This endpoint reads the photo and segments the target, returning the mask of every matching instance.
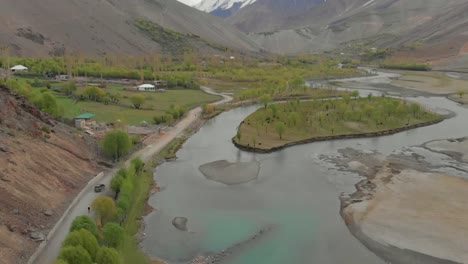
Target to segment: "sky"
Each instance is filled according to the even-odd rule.
[[[200,0],[178,0],[178,1],[186,4],[187,5],[192,6],[202,1]]]

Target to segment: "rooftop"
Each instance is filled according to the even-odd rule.
[[[86,114],[82,114],[80,115],[75,117],[75,119],[90,119],[96,116],[94,115],[96,114],[84,113]]]

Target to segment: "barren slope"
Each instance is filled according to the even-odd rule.
[[[18,0],[6,0],[0,2],[0,45],[9,44],[12,48],[14,54],[25,55],[63,54],[65,48],[89,55],[99,55],[113,53],[121,53],[137,55],[147,54],[161,50],[161,44],[153,40],[134,26],[136,19],[145,19],[161,25],[166,28],[188,35],[194,43],[200,38],[211,43],[236,49],[257,50],[256,45],[242,33],[217,18],[204,13],[172,0],[104,0],[100,1],[74,0],[46,0],[40,1]],[[205,44],[192,46],[196,48],[211,48]]]
[[[6,87],[0,87],[0,202],[0,263],[24,263],[38,244],[31,239],[31,234],[38,232],[45,234],[50,230],[74,197],[81,189],[97,172],[95,143],[91,140],[86,138],[78,131],[54,120],[28,103],[21,97],[12,95]]]
[[[424,43],[424,47],[418,57],[425,56],[429,59],[435,59],[455,55],[468,40],[466,27],[468,23],[468,2],[461,0],[451,0],[445,1],[429,0],[335,0],[301,2],[303,1],[269,0],[260,1],[246,7],[226,21],[249,33],[251,37],[268,50],[280,53],[290,53],[309,52],[333,49],[347,42],[363,44],[370,46],[400,48],[404,46],[411,46],[418,42]],[[290,7],[274,9],[288,3]],[[272,3],[261,5],[267,1]]]

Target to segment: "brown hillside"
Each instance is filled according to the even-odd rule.
[[[258,50],[257,45],[245,35],[220,19],[182,4],[175,0],[110,0],[94,1],[72,0],[43,0],[39,1],[21,0],[1,0],[0,5],[0,46],[8,45],[11,49],[12,54],[26,56],[62,55],[66,50],[90,56],[112,54],[145,55],[163,51],[173,46],[172,39],[164,39],[177,31],[177,39],[188,41],[187,48],[198,49],[205,51],[219,52],[220,47],[228,47],[233,49],[254,51]],[[165,34],[152,38],[135,26],[135,22],[140,19],[149,21],[162,27],[156,31],[166,30]]]
[[[45,234],[50,230],[74,197],[81,189],[99,170],[95,163],[97,157],[93,140],[85,137],[78,131],[54,120],[48,115],[43,113],[20,96],[14,94],[5,87],[0,87],[0,245],[0,263],[25,263],[34,250],[40,244],[31,239],[31,233],[36,231]],[[43,212],[50,209],[52,215],[48,216]]]

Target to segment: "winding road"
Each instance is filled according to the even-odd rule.
[[[110,181],[119,168],[118,166],[106,172],[102,176],[98,176],[89,182],[80,193],[76,200],[57,223],[49,234],[47,238],[38,248],[31,258],[29,259],[28,264],[48,264],[53,263],[56,259],[60,250],[61,245],[68,233],[72,222],[78,216],[88,214],[87,209],[95,198],[104,195],[113,195],[109,189],[103,193],[94,193],[94,185],[99,184],[104,184],[110,187]],[[140,157],[144,162],[148,162],[152,157],[166,147],[170,142],[181,134],[181,133],[201,117],[202,110],[201,106],[193,109],[181,120],[164,135],[157,139],[157,141],[147,146],[136,152],[124,163],[128,165],[133,158]],[[216,105],[224,104],[234,99],[231,96],[220,94],[207,87],[199,87],[203,92],[224,97],[223,99],[214,103]]]

